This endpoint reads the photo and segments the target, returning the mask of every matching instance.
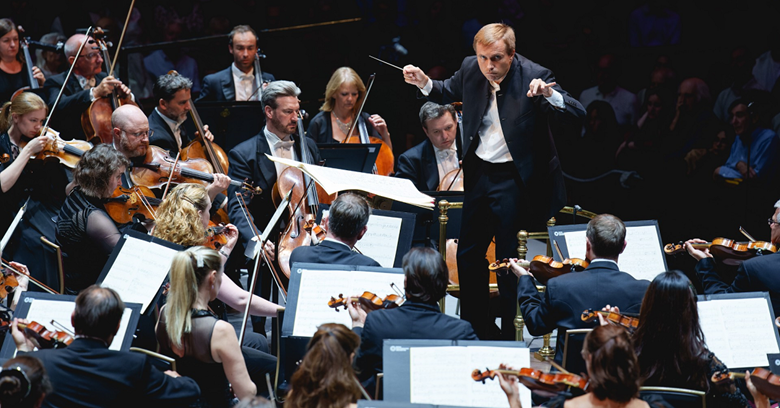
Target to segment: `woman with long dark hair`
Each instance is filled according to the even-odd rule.
[[[0,103],[10,100],[14,92],[23,87],[30,86],[30,82],[27,72],[28,67],[25,67],[24,57],[21,49],[19,40],[20,36],[16,26],[12,20],[3,17],[0,21]],[[43,74],[38,67],[32,66],[33,78],[42,86],[45,79]]]

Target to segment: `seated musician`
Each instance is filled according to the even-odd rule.
[[[51,126],[61,132],[66,138],[86,139],[81,123],[81,116],[91,105],[93,101],[109,96],[115,89],[119,98],[134,97],[128,87],[119,80],[102,72],[103,60],[99,49],[91,38],[84,46],[80,55],[77,55],[79,48],[86,38],[85,34],[75,34],[66,41],[64,49],[69,64],[75,63],[72,76],[65,87],[55,113],[52,117]],[[43,91],[47,102],[50,107],[54,104],[67,76],[67,71],[46,79]]]
[[[644,280],[637,280],[629,274],[619,270],[617,262],[626,245],[625,237],[626,229],[622,221],[613,215],[601,214],[589,221],[586,231],[586,259],[591,260],[588,268],[581,272],[564,274],[549,280],[543,294],[538,291],[533,276],[525,269],[511,260],[511,270],[518,278],[518,301],[526,326],[531,334],[535,336],[547,334],[558,328],[555,361],[562,362],[566,329],[593,327],[593,324],[581,320],[582,311],[588,309],[598,310],[606,304],[614,305],[629,313],[638,313],[648,282]]]
[[[130,164],[129,160],[110,145],[101,144],[84,153],[74,172],[74,187],[60,210],[56,227],[56,240],[67,255],[64,260],[66,294],[76,294],[96,282],[108,258],[122,235],[104,208],[103,204],[121,183],[121,176]]]
[[[449,280],[449,272],[439,253],[429,248],[414,247],[404,256],[403,267],[405,278],[405,302],[398,308],[374,311],[367,314],[361,307],[357,307],[351,302],[347,303],[354,331],[361,336],[361,345],[356,362],[362,381],[369,379],[382,370],[382,355],[383,341],[389,339],[428,339],[479,340],[469,322],[449,316],[441,312],[437,302],[446,295],[446,291]]]
[[[292,377],[290,389],[285,400],[285,407],[294,408],[321,407],[348,408],[354,408],[358,399],[363,398],[360,386],[355,379],[355,371],[352,364],[360,342],[360,337],[341,324],[327,323],[320,325],[308,344],[306,353]]]
[[[322,227],[327,231],[325,239],[316,246],[301,246],[295,249],[289,259],[290,267],[297,262],[374,266],[381,266],[376,261],[362,254],[353,251],[354,246],[364,235],[367,231],[367,225],[371,212],[369,205],[363,197],[350,193],[343,193],[331,204],[328,215],[323,217]]]
[[[633,335],[634,345],[638,358],[643,385],[673,387],[706,391],[706,402],[707,406],[728,407],[748,407],[748,401],[731,379],[716,383],[711,381],[713,374],[728,372],[728,368],[707,347],[704,341],[699,318],[696,295],[690,281],[680,271],[669,271],[658,275],[649,286],[643,300],[639,317],[639,324]],[[607,310],[620,313],[619,308],[607,308]],[[602,317],[602,324],[610,324]]]
[[[751,258],[741,263],[732,282],[724,282],[716,270],[720,262],[715,260],[708,249],[696,249],[691,244],[707,242],[700,239],[693,239],[686,242],[685,246],[689,254],[698,261],[695,268],[704,288],[704,294],[730,293],[766,291],[770,294],[775,316],[780,316],[780,281],[777,277],[777,272],[780,268],[780,252]],[[768,220],[771,236],[771,244],[780,245],[780,208],[780,199],[774,204],[775,210]]]
[[[444,177],[450,172],[459,168],[459,156],[458,123],[455,108],[450,105],[440,105],[434,102],[426,102],[421,108],[419,114],[420,120],[427,139],[399,156],[395,176],[411,180],[420,191],[436,191]]]
[[[169,406],[187,406],[197,400],[201,390],[192,378],[182,377],[172,371],[160,372],[146,355],[138,353],[108,350],[120,326],[125,304],[113,289],[92,285],[81,292],[77,297],[71,319],[76,335],[75,340],[66,348],[33,351],[34,344],[19,327],[18,323],[29,323],[21,319],[13,319],[11,332],[18,351],[40,359],[51,381],[54,391],[46,394],[44,407],[129,407],[154,405]]]
[[[5,362],[0,373],[0,406],[29,408],[40,408],[46,395],[53,391],[51,382],[40,360],[32,356],[20,355]]]
[[[55,224],[52,218],[56,216],[65,199],[66,189],[68,182],[68,171],[55,160],[33,160],[29,159],[42,150],[49,140],[47,137],[38,137],[47,113],[47,105],[38,95],[24,91],[11,101],[5,103],[0,111],[0,155],[6,156],[9,160],[0,166],[0,188],[2,195],[0,202],[0,231],[6,231],[21,207],[27,202],[27,210],[8,245],[4,250],[6,257],[19,261],[30,266],[36,278],[46,281],[46,265],[41,256],[42,248],[40,237],[44,236],[52,242],[55,238]]]
[[[166,305],[160,310],[160,318],[156,330],[161,352],[176,359],[179,372],[194,379],[201,388],[201,399],[210,407],[232,407],[240,399],[254,397],[258,389],[249,376],[234,329],[228,322],[220,320],[209,308],[209,303],[216,298],[223,282],[222,258],[218,252],[209,248],[198,246],[176,253],[171,266],[171,288]]]
[[[258,38],[256,33],[249,25],[238,25],[229,34],[229,51],[233,57],[233,62],[230,67],[216,73],[208,75],[203,79],[203,88],[197,101],[259,101],[263,93],[257,90],[258,83],[255,77],[254,67],[255,57],[258,51]],[[266,72],[262,72],[262,83],[274,81],[274,76]]]
[[[29,75],[28,71],[30,67],[25,66],[25,62],[19,39],[20,35],[14,22],[6,17],[0,20],[0,104],[9,101],[14,93],[21,88],[30,86]],[[44,82],[44,75],[38,67],[32,66],[33,78],[42,86]]]
[[[317,115],[312,119],[307,130],[307,136],[321,144],[328,143],[341,143],[346,137],[350,127],[361,106],[366,94],[366,88],[360,77],[351,67],[341,67],[334,72],[326,86],[325,95],[325,101]],[[382,117],[377,114],[370,115],[363,111],[351,136],[359,136],[362,131],[368,136],[378,137],[392,150],[392,143],[386,122]]]
[[[167,74],[159,77],[154,85],[153,94],[158,103],[148,118],[149,126],[153,133],[149,137],[149,143],[167,150],[173,158],[193,140],[195,135],[188,136],[183,126],[191,109],[190,103],[192,80],[177,74]],[[213,136],[208,129],[208,125],[204,125],[205,136],[209,141],[213,141]]]

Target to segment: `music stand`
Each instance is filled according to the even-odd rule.
[[[318,144],[318,149],[326,167],[335,168],[365,173],[372,173],[375,162],[379,153],[380,144],[361,144],[343,143],[341,144]]]

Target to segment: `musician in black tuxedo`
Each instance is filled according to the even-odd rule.
[[[291,270],[294,263],[299,262],[348,265],[381,266],[378,262],[362,254],[353,251],[354,246],[364,235],[368,231],[367,224],[372,211],[365,199],[357,195],[349,193],[342,193],[331,205],[327,216],[323,216],[322,225],[327,230],[325,239],[317,245],[309,246],[301,246],[292,251],[289,262]]]
[[[160,147],[168,151],[173,158],[179,153],[182,147],[186,147],[198,135],[187,135],[183,125],[186,121],[191,110],[191,94],[192,82],[189,78],[176,74],[166,74],[159,77],[155,83],[153,90],[154,97],[157,101],[157,105],[148,118],[150,128],[152,132],[149,136],[149,144]],[[213,141],[213,135],[208,129],[208,125],[204,125],[205,136],[209,141]]]
[[[382,371],[382,357],[383,341],[389,339],[437,339],[460,340],[479,340],[469,322],[441,313],[437,302],[446,295],[446,289],[449,282],[449,274],[446,264],[438,253],[430,248],[414,247],[404,256],[403,267],[405,278],[405,293],[406,299],[402,305],[397,308],[373,311],[367,314],[361,307],[357,307],[351,301],[347,302],[354,332],[361,336],[361,343],[356,358],[356,364],[359,370],[362,382]]]
[[[33,344],[17,326],[19,321],[15,319],[12,325],[12,334],[18,350],[41,360],[51,381],[54,391],[46,394],[42,407],[132,407],[147,404],[166,406],[188,406],[200,397],[200,388],[193,379],[179,376],[175,371],[160,372],[145,354],[110,350],[109,346],[117,333],[125,307],[118,294],[112,289],[93,285],[78,294],[71,321],[76,333],[76,338],[68,347],[59,349],[44,349],[33,352]]]
[[[713,257],[708,249],[698,250],[690,244],[707,242],[700,239],[693,239],[686,242],[685,246],[690,255],[698,261],[695,268],[704,288],[705,294],[752,292],[768,291],[770,295],[775,315],[780,317],[780,279],[778,279],[778,271],[780,271],[780,252],[754,257],[741,263],[737,270],[736,275],[731,283],[724,282],[717,271],[719,264]],[[780,200],[775,203],[775,211],[768,220],[771,233],[771,244],[780,245]]]
[[[91,105],[97,99],[107,97],[116,89],[119,98],[133,97],[130,89],[117,79],[101,72],[103,60],[99,49],[91,37],[77,56],[79,48],[86,38],[85,34],[75,34],[68,39],[63,48],[70,65],[76,60],[72,75],[52,116],[50,126],[60,132],[65,139],[86,139],[80,120],[81,116]],[[48,78],[44,83],[43,92],[44,97],[51,110],[67,75],[67,71]]]
[[[418,86],[429,99],[438,102],[463,101],[463,163],[465,194],[458,252],[458,264],[463,318],[471,322],[480,338],[514,339],[513,319],[515,315],[516,279],[510,273],[498,280],[501,305],[501,334],[496,333],[488,313],[488,276],[485,252],[495,236],[497,258],[511,258],[516,252],[516,234],[521,229],[543,228],[544,222],[565,204],[565,192],[562,173],[550,126],[573,122],[577,127],[586,110],[557,84],[551,71],[515,53],[515,35],[511,27],[503,24],[491,24],[483,27],[474,38],[475,56],[465,58],[461,67],[451,78],[444,81],[432,81],[417,67],[409,65],[403,68],[405,81]]]
[[[425,141],[408,150],[399,157],[395,176],[411,180],[420,191],[435,191],[446,174],[460,167],[459,161],[461,149],[457,148],[462,144],[458,138],[458,123],[455,108],[448,104],[443,106],[433,102],[426,102],[421,108],[419,115],[423,129],[427,137]]]
[[[518,300],[525,324],[531,334],[537,336],[549,333],[554,329],[558,329],[557,349],[555,359],[557,363],[562,361],[565,336],[567,329],[594,327],[598,322],[583,322],[581,318],[582,312],[588,309],[599,310],[606,305],[617,306],[624,313],[639,313],[644,294],[650,282],[645,280],[637,280],[629,274],[619,270],[617,262],[626,245],[625,237],[626,229],[622,221],[613,215],[600,214],[589,222],[586,231],[586,258],[592,260],[587,268],[580,272],[564,274],[549,280],[543,294],[538,291],[532,275],[512,260],[510,262],[512,271],[518,278]]]
[[[231,66],[221,71],[206,76],[203,80],[203,87],[197,102],[204,101],[260,101],[262,91],[257,91],[257,87],[265,83],[275,81],[274,76],[266,72],[262,72],[262,81],[257,81],[254,71],[255,56],[258,51],[258,40],[256,32],[249,25],[238,25],[229,34],[229,50],[235,60]]]

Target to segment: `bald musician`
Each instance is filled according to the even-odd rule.
[[[75,34],[68,39],[63,49],[70,65],[75,61],[73,74],[64,90],[60,101],[52,117],[51,127],[61,132],[67,139],[72,138],[86,139],[80,120],[82,113],[88,109],[94,100],[107,97],[115,90],[120,98],[133,97],[130,89],[119,80],[102,72],[103,60],[99,48],[91,37],[78,55],[79,48],[86,38],[85,34]],[[54,103],[67,75],[67,71],[48,78],[44,84],[44,98],[51,109]]]

